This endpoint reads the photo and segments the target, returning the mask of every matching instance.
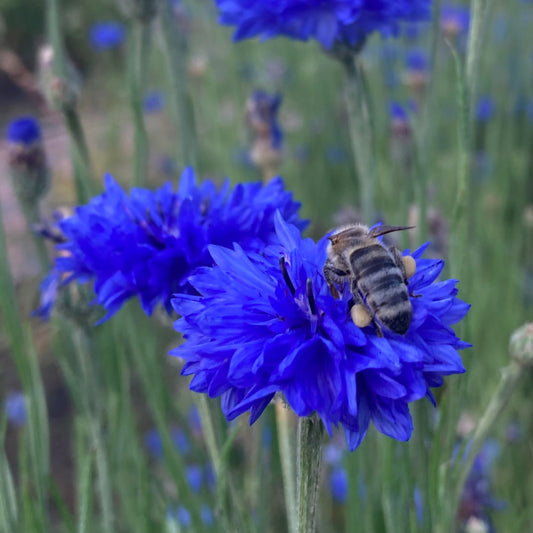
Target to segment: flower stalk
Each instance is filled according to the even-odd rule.
[[[375,170],[373,152],[372,126],[368,93],[360,63],[356,54],[352,54],[351,59],[345,62],[347,78],[346,102],[350,136],[359,186],[361,207],[364,220],[369,223],[374,221],[375,207]]]
[[[149,146],[143,111],[143,84],[146,77],[147,65],[151,39],[151,21],[137,18],[133,19],[133,37],[132,52],[130,60],[130,103],[134,127],[134,184],[137,188],[145,186],[148,172]]]
[[[320,467],[322,454],[322,438],[323,432],[322,423],[317,414],[306,417],[300,417],[298,428],[298,445],[297,484],[297,533],[314,533],[316,529],[316,514]]]
[[[187,85],[187,43],[185,33],[176,26],[174,9],[171,0],[164,0],[160,11],[163,47],[167,63],[171,96],[171,108],[174,118],[175,125],[179,133],[177,137],[177,153],[181,155],[181,165],[197,168],[197,148],[195,123],[192,104]]]
[[[284,496],[288,525],[288,529],[289,533],[297,533],[296,496],[296,488],[294,479],[295,467],[293,457],[293,447],[290,436],[290,410],[280,401],[276,401],[275,406],[276,420],[282,472]]]

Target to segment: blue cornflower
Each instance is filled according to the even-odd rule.
[[[165,103],[165,99],[162,93],[155,90],[147,92],[144,98],[143,106],[145,113],[156,113],[162,110]]]
[[[330,475],[329,480],[329,486],[332,497],[334,501],[341,504],[346,502],[348,495],[349,483],[348,474],[345,468],[341,466],[336,466],[333,470]]]
[[[410,71],[415,71],[424,72],[428,70],[429,66],[429,58],[427,53],[424,49],[416,48],[408,51],[405,58],[405,64],[406,68]]]
[[[490,96],[482,96],[478,101],[476,107],[476,119],[481,122],[487,122],[493,117],[495,110],[495,106],[494,102]]]
[[[469,305],[456,298],[456,280],[435,282],[445,264],[441,261],[421,258],[427,244],[412,253],[418,270],[409,281],[413,316],[408,332],[403,337],[388,330],[379,338],[374,327],[358,328],[350,318],[350,291],[346,289],[340,299],[333,298],[322,271],[326,258],[327,238],[316,244],[310,239],[303,239],[297,228],[283,221],[279,212],[275,219],[278,242],[264,249],[262,254],[247,252],[237,244],[232,249],[215,246],[208,247],[216,266],[198,269],[188,280],[199,294],[177,294],[173,301],[174,308],[181,316],[174,328],[183,333],[185,342],[170,353],[184,359],[182,375],[194,375],[189,387],[194,391],[221,398],[223,414],[230,420],[250,410],[250,423],[254,423],[275,395],[280,392],[298,416],[308,416],[316,411],[330,434],[334,425],[342,425],[351,451],[358,447],[366,434],[370,421],[383,433],[399,440],[408,440],[413,429],[408,403],[426,396],[434,402],[430,388],[441,386],[445,375],[465,372],[457,350],[470,346],[458,338],[449,326],[461,320],[468,311]]]
[[[283,140],[283,132],[279,124],[278,118],[278,114],[282,101],[282,96],[279,92],[272,95],[262,90],[255,90],[246,103],[246,116],[247,122],[256,136],[261,138],[268,137],[272,148],[277,150],[281,148]]]
[[[424,505],[422,492],[418,486],[415,486],[414,490],[413,495],[415,510],[416,520],[418,525],[422,525],[424,521]]]
[[[210,528],[213,524],[213,516],[210,507],[206,504],[202,504],[201,511],[201,519],[204,525],[205,525]]]
[[[386,35],[398,32],[400,22],[412,22],[428,19],[430,15],[431,0],[215,0],[220,12],[220,23],[237,27],[233,37],[235,41],[255,37],[266,39],[281,36],[302,40],[314,39],[321,43],[326,49],[330,49],[336,41],[357,48],[362,44],[368,34],[378,31]]]
[[[76,209],[74,215],[58,221],[58,229],[65,241],[57,246],[58,254],[52,271],[43,283],[43,301],[38,313],[46,317],[52,308],[54,295],[52,288],[74,281],[83,282],[94,281],[95,303],[102,305],[108,311],[102,321],[112,316],[130,298],[138,296],[146,313],[150,314],[159,303],[171,312],[170,298],[174,292],[195,292],[186,279],[196,267],[213,264],[207,248],[211,243],[229,247],[235,241],[247,250],[260,250],[274,238],[274,214],[277,208],[291,221],[303,229],[307,224],[298,218],[299,203],[293,202],[291,192],[285,191],[282,179],[278,177],[263,187],[261,183],[240,184],[231,189],[227,179],[219,190],[212,181],[207,180],[201,185],[196,185],[193,171],[187,168],[182,175],[178,190],[174,191],[170,182],[155,191],[138,188],[132,190],[129,197],[110,175],[105,177],[106,190],[87,204]]]
[[[389,104],[389,114],[390,118],[394,121],[408,122],[409,118],[407,113],[402,105],[398,101],[394,101]]]
[[[27,410],[26,399],[23,393],[19,392],[15,392],[8,395],[5,400],[4,408],[8,420],[18,427],[21,427],[25,425],[27,421]]]
[[[186,466],[186,477],[190,487],[195,493],[199,493],[202,487],[204,475],[203,474],[203,470],[201,466],[194,464]]]
[[[461,34],[465,34],[468,30],[470,22],[470,15],[469,8],[465,6],[450,4],[445,4],[441,6],[440,19],[440,25],[444,33],[445,33],[452,37]]]
[[[14,120],[9,124],[6,137],[10,142],[27,146],[41,140],[41,129],[37,120],[31,116],[23,116]]]
[[[155,459],[162,459],[164,451],[162,437],[157,429],[151,429],[144,434],[144,444],[151,456]],[[176,448],[181,454],[186,455],[190,452],[190,444],[184,432],[178,428],[172,428],[171,435],[172,440]]]
[[[490,512],[494,510],[502,510],[506,503],[493,497],[491,483],[493,465],[500,453],[500,444],[494,439],[488,439],[485,443],[475,459],[465,484],[461,498],[458,513],[458,519],[464,525],[470,518],[474,517],[482,521],[489,527],[489,531],[493,531]],[[465,455],[471,442],[470,440],[465,451]]]
[[[92,45],[95,50],[106,50],[115,48],[121,45],[125,38],[126,34],[125,28],[120,22],[106,21],[99,22],[92,25],[89,32],[89,38]]]

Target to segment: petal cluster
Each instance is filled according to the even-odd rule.
[[[138,296],[144,309],[149,315],[159,303],[171,312],[170,298],[174,292],[193,291],[186,278],[196,267],[213,264],[207,248],[211,244],[231,246],[235,241],[248,251],[261,250],[274,236],[274,215],[277,209],[301,229],[307,224],[298,218],[299,203],[292,201],[292,193],[285,191],[281,178],[275,179],[265,186],[260,183],[240,184],[231,189],[228,179],[219,190],[209,179],[197,186],[193,170],[187,169],[183,174],[177,191],[168,183],[155,191],[139,188],[133,189],[129,195],[108,175],[105,179],[105,191],[84,206],[78,207],[73,215],[58,221],[57,231],[62,237],[63,242],[57,246],[58,254],[52,271],[42,283],[43,298],[41,314],[48,315],[54,303],[59,286],[73,281],[84,282],[94,280],[95,302],[106,308],[108,318],[117,311],[127,299]]]
[[[302,239],[297,228],[284,222],[279,213],[275,219],[278,242],[259,254],[246,252],[238,244],[231,249],[214,246],[209,247],[215,266],[198,270],[189,280],[198,294],[177,294],[173,301],[174,308],[182,317],[175,322],[176,330],[183,333],[184,343],[170,353],[184,359],[182,375],[194,375],[189,387],[194,391],[221,398],[223,411],[228,420],[250,410],[250,424],[257,419],[276,393],[281,393],[299,417],[318,412],[330,434],[333,426],[343,426],[350,449],[355,449],[364,438],[371,420],[382,433],[400,440],[407,440],[413,431],[408,403],[426,396],[433,400],[430,388],[442,385],[444,375],[465,372],[457,350],[470,346],[458,338],[450,327],[466,315],[469,306],[457,298],[456,280],[435,282],[443,267],[443,261],[422,258],[424,246],[412,254],[417,264],[417,271],[409,283],[413,312],[412,324],[403,337],[385,329],[385,337],[378,337],[373,326],[360,329],[350,320],[350,291],[337,299],[332,296],[322,272],[326,256],[326,239],[315,244],[311,239]]]
[[[355,46],[363,41],[368,34],[377,31],[388,34],[397,32],[400,21],[412,22],[429,18],[430,12],[431,0],[215,0],[220,12],[220,23],[237,27],[234,37],[235,41],[259,36],[264,39],[280,36],[301,40],[315,39],[328,49],[332,47],[336,40]]]

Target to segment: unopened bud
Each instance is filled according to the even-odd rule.
[[[29,116],[19,118],[10,123],[7,131],[9,168],[15,193],[19,201],[25,205],[37,202],[47,191],[49,187],[49,172],[39,124],[35,118]]]
[[[510,341],[510,354],[512,359],[524,368],[533,366],[533,323],[527,323],[515,331],[512,335]]]
[[[74,109],[77,104],[81,90],[81,78],[75,67],[69,59],[65,57],[64,73],[60,76],[56,75],[54,64],[54,53],[52,47],[48,44],[41,47],[38,54],[39,66],[39,74],[40,84],[50,107],[63,112]]]

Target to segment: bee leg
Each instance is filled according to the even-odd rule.
[[[352,320],[357,327],[364,328],[373,322],[373,314],[372,312],[361,296],[357,288],[356,281],[352,279],[351,286],[351,290],[353,298],[353,302],[350,309],[350,313]]]
[[[395,247],[391,246],[389,249],[393,256],[395,263],[398,267],[402,273],[405,282],[407,283],[407,280],[413,276],[416,271],[416,263],[413,257],[409,256],[402,256],[400,251]]]
[[[323,270],[324,276],[327,282],[331,292],[334,298],[339,298],[339,293],[335,284],[336,283],[342,284],[349,273],[334,266],[334,265],[328,258],[324,265]]]

